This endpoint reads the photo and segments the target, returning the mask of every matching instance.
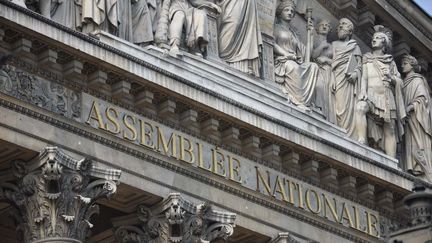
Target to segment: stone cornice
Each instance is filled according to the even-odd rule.
[[[321,220],[314,219],[315,217],[304,214],[295,209],[287,207],[264,198],[256,193],[251,193],[247,190],[234,187],[220,181],[215,180],[203,174],[194,172],[182,167],[176,165],[170,162],[155,157],[150,154],[136,150],[130,147],[97,135],[81,129],[73,125],[64,122],[51,116],[48,116],[38,112],[0,98],[0,106],[17,112],[60,128],[114,149],[151,163],[176,173],[193,179],[249,201],[294,218],[352,241],[362,243],[370,242],[370,241],[350,233],[332,222],[325,223]],[[122,173],[131,173],[137,176],[142,176],[133,171],[122,168]],[[27,135],[39,139],[32,134],[26,134]],[[160,183],[156,181],[154,183]]]
[[[69,29],[45,18],[31,11],[20,8],[8,2],[4,5],[9,5],[45,22],[71,34],[112,52],[118,55],[163,74],[173,78],[173,79],[182,83],[196,90],[217,98],[227,103],[257,116],[265,119],[273,123],[281,126],[320,143],[324,144],[350,155],[363,161],[367,161],[373,165],[387,170],[389,167],[366,156],[364,152],[356,152],[345,147],[352,146],[356,143],[348,142],[348,138],[342,138],[346,143],[346,145],[340,145],[335,143],[330,139],[325,139],[303,128],[293,125],[289,122],[283,121],[253,108],[221,94],[175,75],[161,68],[157,67],[137,58],[120,51],[108,45],[102,43],[95,39]],[[363,148],[379,157],[382,155],[373,150],[368,148]],[[394,172],[405,177],[405,174],[393,169]],[[381,158],[385,160],[389,159],[383,156]],[[334,137],[334,134],[330,135]]]

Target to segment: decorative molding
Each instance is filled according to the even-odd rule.
[[[195,89],[198,91],[203,92],[239,108],[279,125],[306,137],[332,147],[344,153],[384,169],[398,171],[387,167],[387,166],[373,160],[363,154],[358,153],[346,148],[331,141],[322,139],[322,138],[306,130],[296,127],[288,122],[283,121],[268,115],[247,105],[245,105],[233,99],[202,86],[196,84],[186,79],[152,64],[119,50],[94,38],[91,37],[80,32],[75,31],[42,16],[30,10],[26,9],[4,0],[0,0],[0,3],[26,14],[48,24],[97,46],[143,66],[152,70],[158,72]],[[119,102],[115,102],[117,105]]]
[[[113,223],[116,229],[115,236],[118,242],[127,243],[139,243],[143,242],[154,243],[178,242],[189,243],[210,243],[217,239],[226,240],[233,234],[235,225],[236,214],[214,210],[208,203],[204,203],[196,205],[183,199],[179,193],[171,193],[168,198],[150,209],[142,205],[139,206],[134,220],[130,218],[125,223],[124,216],[119,220],[113,219]]]
[[[299,173],[296,173],[292,166],[281,168],[281,166],[277,166],[273,163],[269,162],[271,160],[260,159],[250,153],[224,145],[213,139],[208,136],[204,136],[199,133],[183,127],[177,124],[153,115],[141,112],[130,105],[124,104],[112,99],[105,95],[95,92],[78,85],[72,88],[78,92],[87,92],[94,96],[107,102],[112,103],[118,106],[141,115],[156,122],[163,124],[176,130],[178,130],[200,139],[238,155],[244,157],[262,165],[267,166],[290,176],[338,195],[368,207],[375,209],[374,204],[358,200],[355,196],[342,190],[338,190],[330,186],[324,184],[307,176],[303,176]],[[45,79],[52,79],[52,81],[60,85],[71,85],[71,82],[68,82],[60,78],[54,73],[43,70],[36,66],[16,58],[11,58],[10,64],[18,67],[18,69],[24,69],[26,72],[35,73],[41,76]],[[412,175],[408,174],[406,175],[410,176]]]
[[[81,115],[81,93],[73,91],[64,87],[59,84],[45,80],[35,75],[9,65],[4,65],[0,70],[0,92],[7,94],[21,100],[32,104],[53,112],[76,120],[80,119]]]
[[[117,170],[96,168],[92,165],[92,161],[86,159],[76,160],[55,147],[47,147],[34,159],[27,163],[21,160],[13,161],[11,172],[16,179],[12,182],[9,175],[0,176],[0,200],[11,204],[13,208],[12,215],[16,221],[18,239],[23,242],[84,242],[88,230],[94,226],[89,221],[91,216],[98,213],[98,207],[95,203],[99,198],[108,197],[115,194],[121,171]]]
[[[143,160],[174,172],[181,175],[186,176],[216,188],[249,201],[261,206],[265,207],[307,223],[355,242],[364,243],[368,242],[367,240],[349,233],[338,227],[323,223],[321,220],[316,220],[292,209],[251,194],[239,189],[212,179],[202,174],[195,173],[191,171],[168,162],[131,148],[97,135],[93,134],[54,118],[41,114],[37,112],[2,99],[0,99],[0,106],[7,108],[26,115],[38,120],[48,123],[101,144]],[[134,171],[126,170],[122,171],[141,177],[143,176]],[[148,178],[147,179],[154,183],[159,183],[161,182]],[[415,180],[414,176],[406,174],[407,177],[412,177],[411,180]],[[171,188],[179,191],[183,190],[179,188],[171,187]],[[26,134],[26,135],[40,139],[31,134]],[[360,204],[362,203],[355,200],[353,201]],[[429,183],[427,187],[432,187]],[[405,173],[397,171],[400,173],[405,174]],[[377,208],[371,208],[375,210]]]

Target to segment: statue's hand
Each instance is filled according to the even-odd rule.
[[[361,91],[360,93],[359,100],[362,101],[367,101],[368,98],[367,93],[366,91]]]
[[[414,106],[411,104],[406,107],[406,112],[408,116],[411,112],[415,111],[414,110]]]
[[[332,61],[331,59],[323,56],[319,57],[316,60],[317,63],[321,65],[325,64],[326,65],[331,65]]]
[[[208,5],[208,7],[214,11],[215,13],[220,14],[221,14],[222,11],[220,7],[216,4],[209,2]]]
[[[353,84],[354,83],[356,83],[358,77],[357,72],[352,72],[348,74],[346,74],[347,80],[349,82]]]

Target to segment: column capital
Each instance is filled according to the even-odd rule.
[[[39,243],[44,242],[84,242],[88,230],[93,226],[90,222],[90,217],[100,210],[95,203],[99,198],[111,196],[117,191],[117,182],[122,171],[111,169],[103,169],[94,166],[91,160],[86,159],[76,160],[55,147],[47,147],[35,158],[30,161],[15,160],[11,162],[11,172],[0,176],[0,200],[8,203],[13,207],[12,214],[17,226],[18,239],[23,242]]]
[[[127,243],[132,243],[149,242],[153,243],[172,242],[196,242],[209,243],[219,239],[227,240],[233,234],[235,225],[236,214],[232,213],[215,210],[212,206],[206,203],[194,204],[182,198],[180,194],[176,193],[171,193],[167,199],[150,208],[140,204],[135,215],[118,218],[113,220],[113,224],[116,229],[115,236],[118,242]]]

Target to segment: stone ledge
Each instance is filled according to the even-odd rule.
[[[0,15],[23,26],[26,26],[44,36],[68,44],[68,49],[82,50],[94,58],[103,60],[107,57],[115,57],[115,62],[119,62],[116,68],[128,71],[139,77],[149,80],[155,84],[172,90],[184,96],[202,103],[258,128],[321,154],[365,172],[380,178],[380,173],[369,167],[392,168],[393,172],[398,171],[397,161],[386,156],[379,152],[359,144],[345,137],[339,129],[321,120],[310,117],[283,103],[280,96],[272,94],[269,99],[274,101],[274,105],[259,103],[261,91],[265,93],[271,93],[263,88],[256,90],[257,85],[251,88],[254,92],[249,95],[242,94],[244,101],[238,102],[236,97],[227,97],[225,90],[221,96],[221,87],[217,80],[208,80],[208,73],[203,74],[188,72],[193,78],[186,80],[174,74],[178,67],[173,64],[176,60],[155,56],[143,50],[146,60],[141,60],[91,38],[70,30],[65,33],[65,28],[60,28],[59,25],[40,16],[36,18],[30,18],[24,13],[3,5]],[[254,103],[254,108],[244,105]],[[333,131],[326,131],[321,128],[327,128]],[[160,64],[157,67],[149,63]],[[161,71],[167,77],[161,77]],[[146,70],[143,66],[154,70]],[[365,166],[366,161],[372,163]],[[183,58],[183,61],[192,59]],[[347,158],[346,154],[353,155]],[[339,156],[335,152],[339,150]],[[160,80],[155,79],[160,76]],[[26,14],[30,15],[30,11]]]

